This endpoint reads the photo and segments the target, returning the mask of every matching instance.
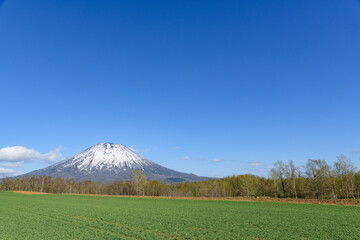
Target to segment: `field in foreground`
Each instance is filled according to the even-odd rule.
[[[360,206],[339,206],[260,202],[221,201],[137,198],[127,197],[118,198],[97,196],[56,195],[51,194],[39,195],[26,195],[10,192],[0,192],[0,239],[360,239]]]

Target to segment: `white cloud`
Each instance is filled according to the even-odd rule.
[[[181,149],[181,146],[176,146],[173,148],[177,149]]]
[[[16,162],[14,163],[6,163],[2,164],[2,167],[15,168],[21,168],[21,166],[22,166],[20,162]]]
[[[0,168],[0,176],[3,177],[11,177],[15,175],[19,175],[15,172],[17,171],[12,170],[12,169]]]
[[[22,146],[15,146],[11,147],[7,147],[0,149],[0,161],[14,162],[23,161],[31,161],[35,159],[40,159],[42,155],[38,152],[33,149],[28,149]]]
[[[181,159],[184,160],[190,160],[192,158],[188,156],[185,156]]]
[[[14,146],[10,147],[7,147],[0,149],[0,161],[7,162],[15,162],[28,161],[32,161],[36,159],[41,159],[48,163],[53,162],[57,160],[62,157],[62,155],[60,151],[60,148],[58,148],[45,154],[42,154],[33,149],[27,149],[26,147],[20,146]]]
[[[4,168],[0,168],[0,174],[10,174],[16,172],[13,170]]]
[[[223,159],[214,159],[213,162],[223,162],[225,160]]]

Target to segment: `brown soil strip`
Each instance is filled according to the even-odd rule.
[[[173,196],[175,197],[163,196],[141,196],[119,195],[112,195],[90,194],[62,194],[65,195],[76,195],[95,196],[118,197],[123,197],[144,198],[167,199],[175,199],[198,200],[206,200],[229,201],[241,201],[264,202],[270,202],[291,203],[314,204],[337,205],[343,205],[360,206],[360,199],[304,199],[282,198],[278,198],[256,197],[179,197]],[[11,191],[14,192],[24,194],[52,194],[50,193],[34,192],[26,191]]]
[[[42,194],[52,194],[50,193],[38,192],[24,191],[10,191],[13,192],[23,194],[33,195]]]

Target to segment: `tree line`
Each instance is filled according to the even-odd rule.
[[[165,196],[206,197],[263,197],[286,198],[306,198],[329,199],[339,199],[360,198],[360,171],[357,171],[350,159],[343,155],[340,155],[332,167],[324,160],[317,160],[309,159],[304,167],[298,167],[291,161],[286,163],[281,161],[276,161],[272,169],[269,177],[262,177],[250,174],[229,176],[221,179],[211,179],[206,181],[192,182],[166,183],[147,179],[144,173],[140,170],[134,170],[131,175],[131,179],[127,180],[120,180],[109,183],[102,183],[85,180],[87,181],[78,182],[73,179],[53,178],[46,176],[27,176],[15,179],[5,178],[0,184],[0,190],[11,191],[28,191],[52,193],[89,194],[122,195]]]

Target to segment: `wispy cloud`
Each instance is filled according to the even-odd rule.
[[[32,161],[36,159],[41,159],[48,163],[55,162],[62,157],[62,155],[60,151],[60,147],[47,153],[43,154],[40,153],[33,149],[27,149],[26,147],[20,146],[13,146],[11,147],[7,147],[0,149],[0,162],[17,162],[28,161]]]
[[[236,170],[243,172],[251,172],[251,169],[249,168],[239,168]]]
[[[190,160],[192,158],[189,156],[185,156],[181,159],[184,160]]]
[[[139,149],[135,146],[137,145],[133,145],[129,147],[131,150],[139,154],[149,152],[149,149]]]
[[[213,162],[223,162],[225,160],[223,159],[214,159]]]
[[[263,164],[257,161],[250,161],[249,163],[248,161],[248,166],[254,167],[263,166]]]
[[[15,162],[17,163],[6,163],[2,164],[2,167],[15,168],[21,168],[22,166],[23,165],[19,162]]]
[[[61,148],[59,147],[55,149],[49,152],[50,153],[43,154],[43,158],[41,159],[44,159],[46,163],[53,163],[60,159],[61,157],[62,159]]]
[[[181,146],[175,146],[174,149],[181,149]]]
[[[249,161],[248,164],[248,168],[249,166],[248,170],[259,172],[267,172],[272,168],[274,167],[271,165],[264,164],[258,161]]]

